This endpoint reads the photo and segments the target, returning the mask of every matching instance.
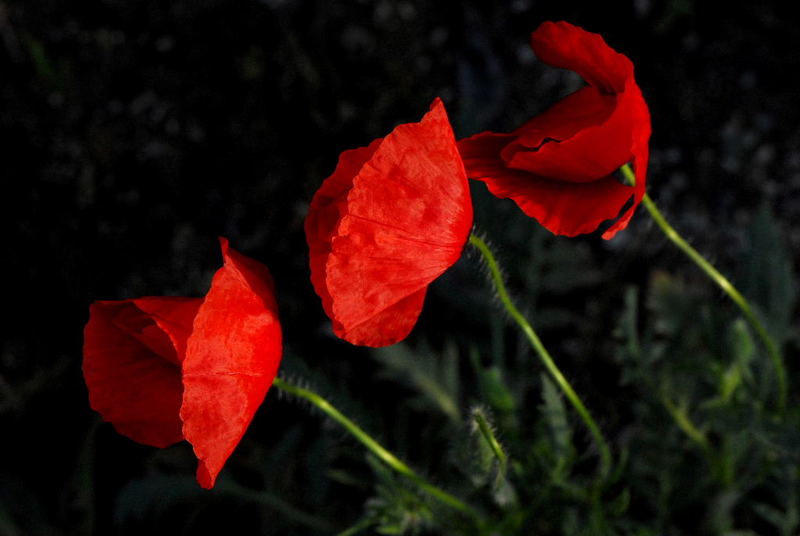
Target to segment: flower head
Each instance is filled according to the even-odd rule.
[[[543,113],[533,118],[511,133],[484,132],[460,141],[459,146],[469,177],[484,181],[495,196],[514,200],[527,215],[536,219],[554,234],[573,236],[594,231],[603,221],[617,219],[602,236],[607,239],[624,229],[645,192],[646,172],[649,153],[648,142],[651,132],[649,111],[634,77],[632,64],[628,58],[610,48],[600,36],[565,22],[544,22],[532,35],[532,47],[539,59],[552,66],[573,70],[582,76],[588,85],[568,96]],[[636,178],[635,186],[622,185],[613,174],[622,166],[632,162]],[[632,196],[634,202],[621,215],[620,212]]]
[[[311,280],[337,335],[354,344],[378,347],[395,343],[406,337],[413,327],[420,313],[428,285],[459,259],[472,225],[472,206],[465,172],[443,104],[437,98],[420,122],[400,125],[384,138],[376,139],[369,146],[343,152],[334,173],[324,181],[312,200],[305,226],[310,255]]]
[[[198,460],[197,478],[202,487],[211,488],[220,470],[240,440],[276,376],[282,350],[281,333],[271,276],[265,266],[231,249],[226,239],[220,239],[224,265],[215,274],[205,298],[149,297],[116,301],[97,301],[90,305],[90,318],[85,328],[83,371],[89,392],[90,404],[123,435],[143,444],[165,447],[184,439],[191,443]]]

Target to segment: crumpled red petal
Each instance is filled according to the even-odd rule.
[[[572,236],[595,231],[604,221],[615,220],[603,235],[607,240],[624,228],[645,192],[650,118],[647,106],[633,77],[633,66],[629,60],[609,47],[601,37],[565,22],[545,22],[532,34],[532,45],[537,55],[544,63],[577,71],[590,85],[575,92],[509,134],[485,132],[459,142],[459,146],[469,177],[483,181],[495,196],[513,199],[526,214],[536,219],[554,234]],[[635,188],[620,184],[613,175],[620,166],[633,162],[637,180]],[[632,197],[634,203],[623,213],[619,213]]]
[[[510,164],[518,152],[536,151],[548,145],[548,141],[563,142],[571,138],[585,128],[602,125],[613,113],[616,105],[616,97],[602,94],[593,86],[586,86],[564,98],[542,113],[534,117],[513,132],[514,136],[501,153],[503,160]]]
[[[206,298],[150,297],[118,301],[97,301],[90,306],[90,318],[85,329],[83,369],[92,408],[96,410],[122,434],[141,443],[163,448],[186,438],[193,446],[198,459],[198,483],[209,489],[228,457],[238,443],[276,375],[281,356],[281,334],[272,280],[267,268],[229,248],[227,240],[220,238],[224,265],[216,274]]]
[[[271,276],[265,267],[229,248],[227,240],[220,239],[225,264],[214,276],[211,286],[195,318],[192,332],[188,339],[183,367],[183,401],[180,411],[184,437],[192,444],[199,462],[196,479],[205,488],[212,488],[220,470],[240,440],[276,376],[282,352],[281,332]]]
[[[378,347],[396,343],[406,337],[413,327],[421,310],[427,286],[459,259],[472,225],[472,207],[466,176],[443,104],[437,98],[421,122],[401,125],[384,138],[373,141],[368,147],[344,152],[334,173],[324,183],[312,200],[305,226],[309,246],[312,281],[338,336],[354,344]]]
[[[141,443],[158,447],[166,447],[183,439],[182,424],[178,414],[183,392],[179,354],[170,338],[170,332],[178,339],[190,329],[193,315],[202,300],[176,297],[153,297],[118,301],[98,301],[90,305],[90,318],[84,330],[84,353],[83,370],[89,393],[91,407],[102,415],[105,421],[111,422],[119,433]],[[169,317],[168,311],[178,311],[168,333],[146,310],[157,310],[163,313],[162,317]],[[186,311],[191,315],[186,323]]]
[[[529,137],[530,133],[511,143],[501,153],[508,167],[555,180],[586,183],[611,174],[631,158],[631,144],[636,121],[636,102],[624,96],[604,96],[589,86],[571,95],[542,115],[546,120],[539,120],[535,132],[542,132],[545,137],[554,140],[533,149],[522,148],[520,142]],[[578,98],[587,95],[592,98]]]

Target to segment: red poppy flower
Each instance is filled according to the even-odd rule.
[[[209,291],[204,298],[150,297],[117,301],[96,301],[90,307],[90,317],[85,329],[83,370],[92,407],[121,434],[143,444],[165,447],[184,439],[191,443],[198,460],[197,480],[205,488],[213,487],[217,475],[241,438],[275,378],[281,357],[281,332],[271,276],[265,266],[229,248],[227,240],[220,238],[224,265],[215,274]]]
[[[581,75],[588,84],[509,134],[485,132],[459,142],[459,146],[469,177],[484,181],[495,196],[514,200],[527,215],[536,219],[554,234],[572,236],[595,231],[602,222],[619,217],[602,236],[607,239],[624,229],[645,193],[646,171],[649,153],[648,142],[651,131],[649,110],[634,79],[633,66],[628,58],[609,47],[601,36],[564,22],[544,22],[532,35],[532,48],[540,60],[555,67],[570,69]],[[613,175],[622,165],[632,162],[636,177],[635,187],[622,185]],[[634,203],[620,215],[621,208],[632,198]]]
[[[378,347],[393,344],[405,338],[413,327],[420,313],[428,285],[459,259],[472,225],[472,210],[468,181],[443,104],[437,98],[420,122],[400,125],[384,138],[376,139],[369,146],[343,152],[334,173],[324,181],[312,200],[305,225],[310,254],[311,280],[337,335],[354,344]]]

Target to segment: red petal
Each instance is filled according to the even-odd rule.
[[[138,442],[158,447],[165,447],[183,439],[179,411],[183,391],[179,364],[179,353],[169,337],[180,338],[191,326],[192,311],[199,307],[200,299],[160,297],[118,301],[97,301],[90,306],[90,318],[85,329],[83,370],[89,393],[91,407],[100,413],[105,421],[112,423],[118,432]],[[165,325],[169,324],[169,331],[158,325],[160,321],[141,308],[159,311],[158,316]]]
[[[205,488],[213,487],[217,475],[240,440],[276,376],[281,356],[281,332],[271,276],[265,266],[229,248],[226,239],[220,239],[224,263],[214,276],[211,287],[196,316],[183,363],[184,394],[180,414],[185,438],[192,444],[198,460],[197,480]]]
[[[168,297],[146,297],[132,300],[140,310],[147,314],[162,332],[168,336],[173,352],[169,355],[174,355],[174,363],[179,366],[184,359],[186,348],[186,342],[191,333],[193,322],[199,308],[202,303],[202,299],[198,298]],[[162,353],[163,357],[170,358]]]
[[[385,346],[394,344],[406,338],[413,328],[422,309],[427,289],[427,286],[379,312],[361,324],[350,325],[346,330],[339,322],[334,323],[334,330],[339,336],[344,338],[353,344],[367,346]]]
[[[322,301],[323,308],[328,316],[333,318],[332,299],[327,289],[325,264],[331,251],[331,242],[339,222],[345,211],[347,195],[352,187],[353,179],[360,171],[362,167],[372,156],[384,138],[378,138],[366,147],[346,151],[341,154],[336,168],[333,174],[325,180],[313,198],[304,225],[309,251],[312,285]]]
[[[419,315],[427,286],[459,259],[472,225],[472,207],[465,173],[443,104],[437,99],[420,122],[400,125],[385,138],[356,154],[361,166],[346,167],[341,161],[335,173],[324,184],[312,202],[306,227],[310,250],[313,281],[338,336],[355,344],[382,346],[395,343],[408,335]],[[313,232],[326,217],[335,213],[332,208],[325,209],[319,198],[328,199],[327,193],[337,187],[327,185],[329,181],[346,183],[346,172],[353,173],[348,190],[336,200],[338,223],[331,234]]]
[[[610,48],[599,34],[592,33],[564,21],[556,22],[547,21],[541,24],[531,37],[531,45],[537,57],[543,62],[554,67],[567,69],[577,72],[588,83],[604,93],[611,94],[622,92],[628,79],[633,76],[633,66],[628,58]]]
[[[501,154],[510,168],[519,169],[541,176],[569,182],[590,182],[610,174],[632,159],[631,151],[633,131],[636,127],[636,103],[625,93],[615,96],[602,96],[593,87],[587,87],[567,98],[528,124],[535,123],[536,137],[540,135],[560,141],[547,143],[532,150],[519,146],[531,136],[523,128],[516,131],[525,133],[521,139],[510,144]],[[605,115],[605,120],[597,121]]]
[[[465,162],[470,172],[470,177],[485,182],[490,191],[498,198],[510,198],[527,214],[556,235],[574,236],[592,232],[603,222],[617,217],[622,207],[634,193],[634,188],[622,185],[612,176],[588,183],[576,183],[551,180],[520,171],[506,168],[498,158],[479,158],[474,148],[480,141],[482,134],[461,142],[466,148],[471,145],[470,152],[473,156],[468,159],[465,155]]]
[[[646,192],[646,182],[649,157],[649,140],[651,133],[651,122],[648,108],[644,100],[641,96],[639,88],[635,86],[635,93],[639,93],[638,104],[638,112],[640,119],[636,123],[636,128],[633,135],[633,167],[636,178],[634,202],[630,208],[602,235],[604,239],[612,239],[617,232],[626,228],[632,216]]]
[[[586,86],[569,95],[542,113],[534,117],[517,129],[512,133],[515,137],[503,151],[503,159],[508,162],[516,152],[523,150],[538,150],[548,139],[560,142],[567,140],[583,129],[603,124],[614,111],[617,97],[601,94],[593,86]]]
[[[496,174],[509,172],[513,175],[517,174],[516,170],[508,170],[504,161],[500,156],[503,149],[517,138],[515,134],[498,133],[486,131],[458,141],[458,147],[469,178],[483,180]]]

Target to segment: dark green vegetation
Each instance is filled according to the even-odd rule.
[[[800,112],[797,105],[800,35],[787,3],[703,2],[540,2],[118,1],[1,0],[0,5],[0,137],[2,145],[5,311],[0,352],[0,535],[229,533],[234,524],[249,534],[331,534],[366,520],[363,533],[456,534],[469,524],[369,458],[358,444],[303,405],[271,392],[213,492],[202,491],[193,480],[194,460],[186,443],[160,451],[123,439],[89,409],[80,369],[82,334],[90,301],[146,295],[202,295],[219,264],[216,235],[226,235],[237,249],[268,264],[276,279],[287,346],[283,374],[322,393],[420,473],[484,512],[496,534],[796,534],[800,527],[800,415],[796,279],[800,242]],[[378,351],[354,348],[335,339],[309,282],[302,222],[308,201],[343,149],[364,145],[398,123],[417,120],[435,96],[444,98],[459,138],[487,128],[509,130],[578,86],[577,78],[536,63],[526,48],[529,32],[545,19],[565,19],[604,35],[610,44],[630,57],[654,119],[649,190],[673,224],[750,298],[784,351],[790,380],[789,410],[783,417],[774,412],[774,384],[768,358],[732,304],[661,236],[642,209],[615,240],[553,238],[506,201],[497,201],[475,183],[476,223],[499,255],[513,295],[598,421],[612,446],[618,471],[601,488],[593,487],[598,453],[514,326],[507,324],[473,251],[432,286],[419,324],[406,343]],[[504,472],[476,424],[476,412],[490,424],[509,459]]]

